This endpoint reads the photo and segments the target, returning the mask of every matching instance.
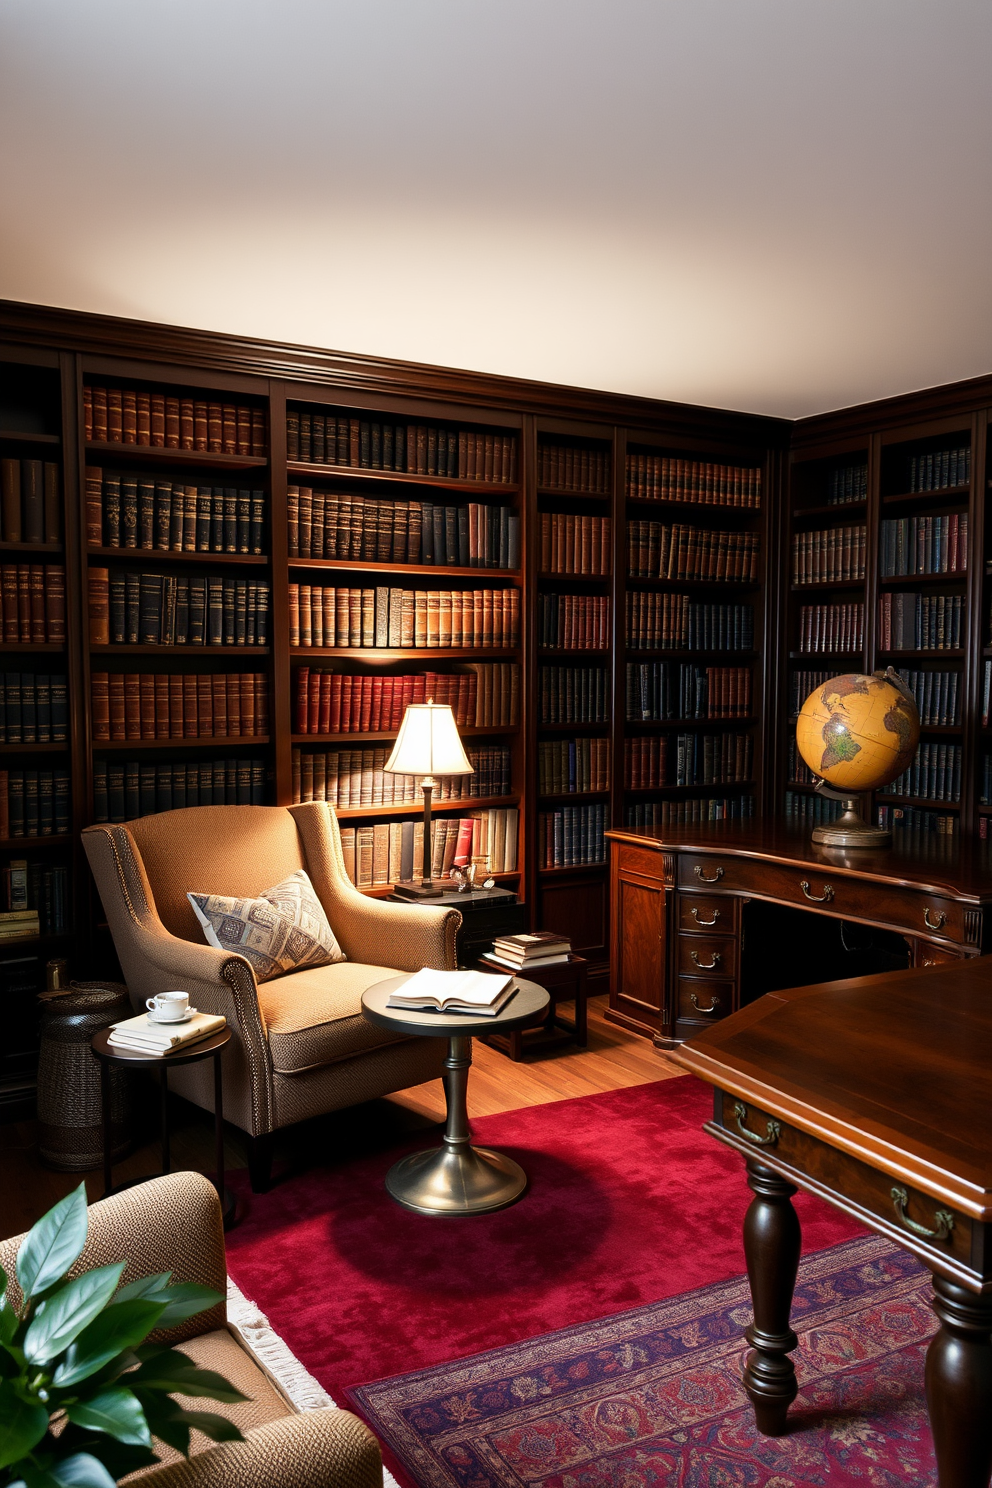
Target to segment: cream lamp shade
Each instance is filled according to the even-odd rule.
[[[391,755],[383,768],[386,772],[425,776],[466,775],[475,773],[463,749],[451,707],[428,702],[408,705]]]

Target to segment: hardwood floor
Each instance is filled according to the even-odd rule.
[[[470,1115],[478,1117],[513,1109],[611,1090],[679,1075],[683,1072],[646,1040],[604,1020],[607,1000],[605,993],[589,999],[589,1045],[584,1051],[569,1043],[527,1053],[518,1064],[476,1039],[468,1093]],[[277,1174],[388,1147],[444,1119],[444,1095],[439,1079],[380,1100],[309,1123],[281,1139],[276,1166]],[[103,1195],[100,1170],[84,1174],[53,1172],[40,1164],[33,1121],[0,1126],[0,1235],[22,1232],[84,1177],[91,1202]],[[213,1117],[177,1099],[172,1108],[171,1136],[173,1168],[213,1169]],[[117,1183],[159,1171],[160,1155],[156,1123],[157,1097],[138,1116],[140,1135],[136,1149],[114,1169]],[[226,1162],[231,1170],[246,1166],[239,1135],[231,1130],[226,1145]],[[562,1012],[568,1018],[572,1009],[563,1003]]]

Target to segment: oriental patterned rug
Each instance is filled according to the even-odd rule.
[[[352,1402],[386,1444],[407,1480],[424,1488],[693,1488],[846,1488],[887,1488],[936,1480],[923,1388],[924,1352],[937,1323],[929,1306],[930,1277],[913,1257],[875,1236],[835,1245],[802,1260],[792,1322],[801,1339],[795,1355],[800,1385],[788,1436],[776,1440],[758,1435],[740,1377],[746,1349],[742,1334],[752,1312],[744,1276],[446,1364],[361,1386],[350,1392]]]

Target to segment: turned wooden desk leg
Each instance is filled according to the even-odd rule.
[[[930,1344],[926,1358],[926,1394],[937,1463],[939,1488],[987,1488],[992,1472],[992,1298],[985,1298],[939,1276],[933,1275],[934,1308],[941,1325]]]
[[[791,1200],[797,1188],[755,1159],[747,1159],[748,1182],[755,1195],[747,1211],[744,1224],[744,1245],[755,1320],[744,1335],[754,1351],[748,1355],[744,1371],[744,1386],[754,1407],[758,1431],[769,1436],[780,1436],[787,1430],[787,1411],[797,1392],[795,1368],[789,1354],[797,1345],[797,1337],[788,1325],[801,1247],[800,1224]]]

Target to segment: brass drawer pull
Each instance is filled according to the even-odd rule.
[[[700,969],[707,970],[713,970],[718,968],[722,962],[722,957],[721,953],[714,952],[711,961],[707,963],[702,962],[699,958],[697,953],[694,949],[690,951],[690,958],[695,966]]]
[[[954,1228],[955,1220],[952,1212],[945,1210],[937,1210],[934,1215],[934,1228],[930,1229],[910,1219],[905,1212],[908,1201],[908,1194],[905,1188],[894,1186],[891,1190],[891,1196],[899,1220],[911,1232],[921,1237],[941,1242],[946,1241]]]
[[[715,909],[712,919],[707,920],[701,919],[697,908],[693,907],[689,911],[697,924],[703,927],[711,927],[716,924],[720,916],[720,909]]]
[[[810,892],[810,885],[808,881],[802,879],[800,886],[807,900],[817,903],[829,902],[833,901],[835,892],[833,886],[825,883],[822,895],[816,896]]]
[[[936,931],[942,928],[946,922],[946,914],[942,911],[938,911],[935,921],[931,922],[929,906],[924,907],[924,922],[926,927],[931,930]]]
[[[718,864],[713,875],[709,877],[704,874],[701,865],[695,865],[694,870],[695,877],[705,883],[714,883],[720,881],[724,875],[724,868]]]
[[[752,1143],[756,1146],[772,1146],[776,1144],[779,1138],[781,1130],[780,1123],[776,1120],[768,1118],[766,1128],[766,1135],[762,1136],[748,1129],[744,1124],[747,1118],[747,1109],[743,1103],[737,1102],[734,1107],[734,1112],[740,1132]]]
[[[710,1014],[715,1012],[720,1006],[720,998],[716,995],[712,995],[710,1005],[706,1007],[702,1007],[699,1002],[696,995],[694,991],[690,995],[690,1000],[693,1007],[699,1012],[705,1014]]]

